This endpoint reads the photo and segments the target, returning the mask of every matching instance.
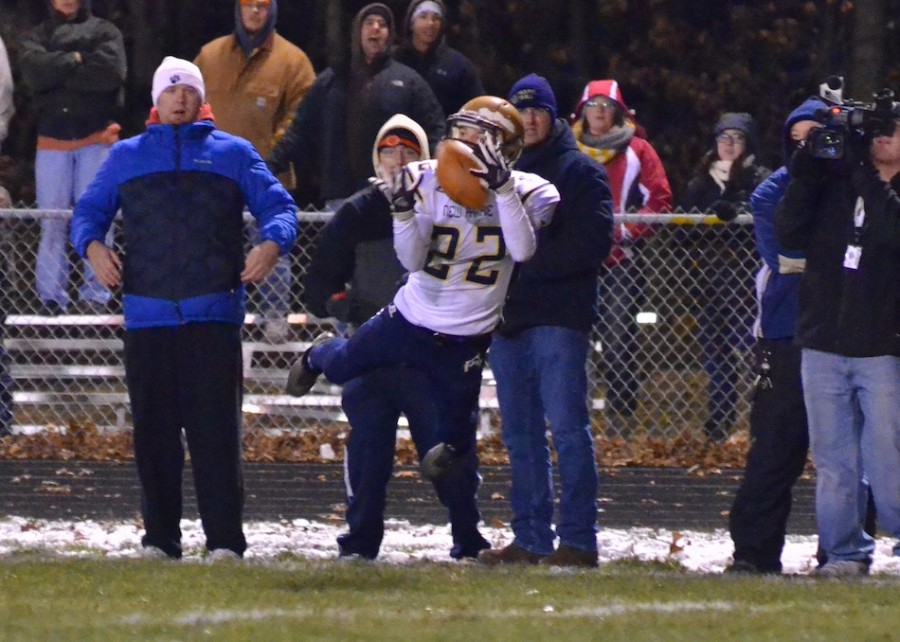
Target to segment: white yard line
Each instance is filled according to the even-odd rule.
[[[637,613],[651,613],[663,615],[674,615],[685,613],[741,611],[745,613],[749,610],[746,605],[727,602],[699,602],[677,601],[676,602],[622,603],[595,607],[557,608],[550,605],[527,610],[521,608],[505,610],[494,609],[481,611],[474,607],[466,609],[466,618],[499,620],[504,619],[533,619],[543,617],[550,619],[593,619],[597,620],[627,616]],[[164,619],[166,624],[187,627],[218,625],[234,622],[250,622],[268,620],[277,618],[302,620],[311,618],[348,620],[359,619],[367,620],[384,614],[382,609],[346,606],[339,609],[310,609],[306,608],[288,609],[219,610],[210,612],[188,612]],[[426,607],[420,611],[405,611],[404,616],[405,621],[431,619],[457,615],[457,611],[448,611]],[[150,626],[162,623],[160,619],[141,613],[133,613],[118,618],[116,622],[124,626]],[[754,612],[780,610],[785,607],[773,606],[769,607],[751,607]]]

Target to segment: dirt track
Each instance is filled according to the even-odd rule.
[[[58,461],[0,461],[0,514],[41,518],[126,519],[139,514],[140,495],[133,463],[62,462]],[[620,528],[639,526],[674,529],[708,530],[727,527],[727,515],[741,472],[731,471],[699,478],[679,469],[616,468],[601,471],[600,502],[600,526]],[[342,520],[343,510],[342,466],[335,464],[265,464],[249,463],[244,466],[246,496],[245,517],[248,521],[304,518],[316,520]],[[413,468],[398,468],[390,485],[386,517],[418,523],[445,523],[445,514],[429,485],[421,480]],[[479,495],[485,523],[509,521],[507,467],[483,467],[484,482]],[[794,491],[794,507],[789,525],[790,533],[807,534],[816,532],[813,511],[814,481],[801,479]],[[189,468],[185,472],[185,518],[197,517],[196,504]]]

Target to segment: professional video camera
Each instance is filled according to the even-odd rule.
[[[820,86],[820,96],[831,105],[818,110],[817,117],[824,127],[811,130],[809,135],[810,155],[816,158],[831,159],[843,158],[847,141],[851,137],[869,140],[878,136],[893,136],[896,119],[900,118],[900,103],[894,101],[894,93],[889,88],[884,88],[874,93],[872,103],[843,99],[843,79],[832,75],[827,81]]]

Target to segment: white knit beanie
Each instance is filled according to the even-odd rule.
[[[157,105],[161,93],[168,87],[181,84],[187,85],[196,89],[200,96],[201,103],[205,102],[205,86],[201,71],[196,65],[189,61],[167,55],[153,75],[152,93],[153,105]]]

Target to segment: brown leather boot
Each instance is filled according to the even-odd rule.
[[[478,557],[479,562],[486,565],[493,566],[503,564],[511,564],[534,565],[539,563],[545,556],[530,552],[514,544],[509,544],[508,546],[498,549],[485,550],[480,553]]]
[[[560,567],[585,567],[594,568],[598,567],[598,553],[580,550],[561,545],[557,549],[554,553],[540,560],[541,565]]]

